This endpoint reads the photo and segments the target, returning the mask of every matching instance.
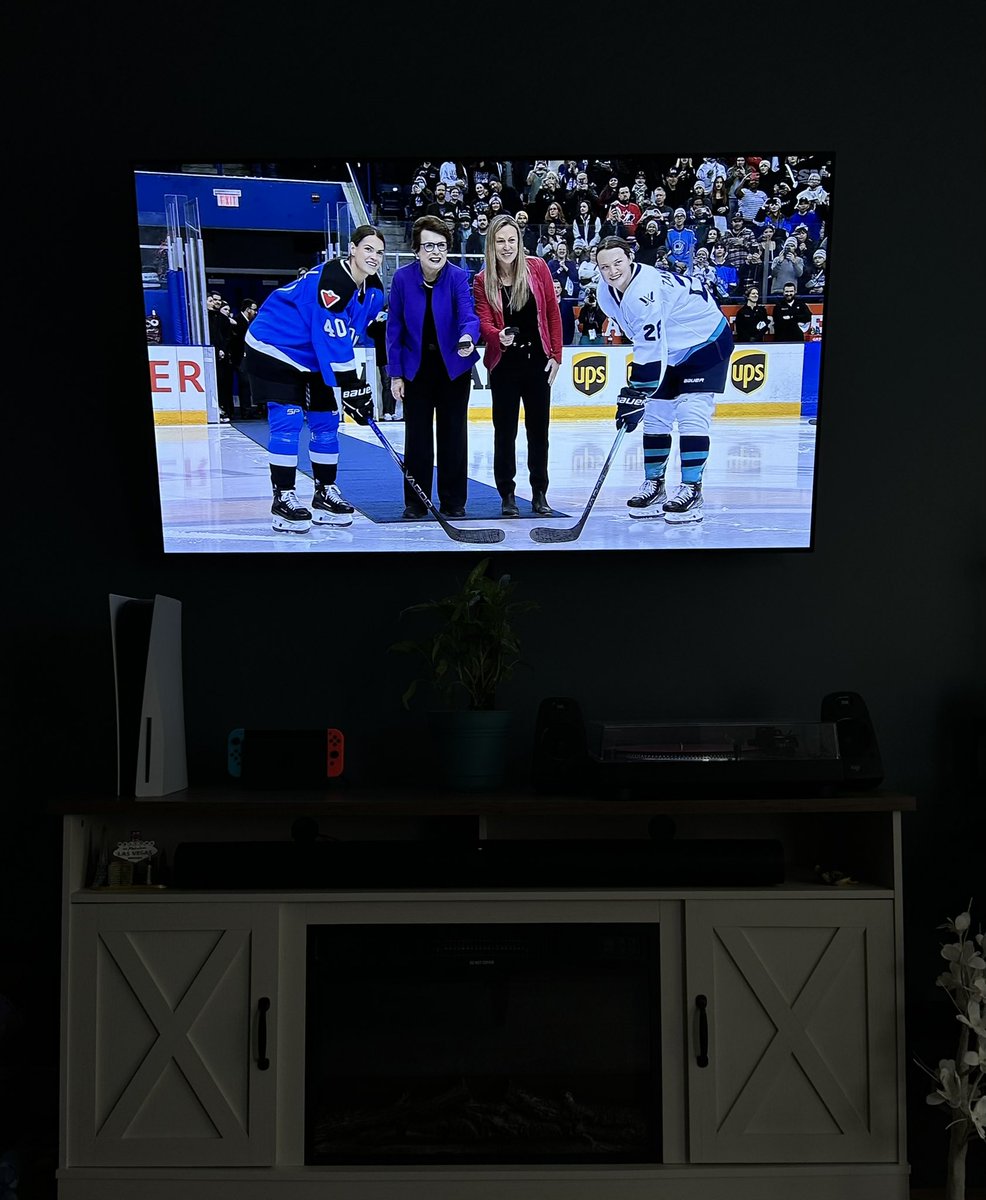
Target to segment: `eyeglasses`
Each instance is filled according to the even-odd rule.
[[[446,243],[428,242],[424,242],[420,243],[421,250],[422,249],[429,253],[447,253],[448,248]]]

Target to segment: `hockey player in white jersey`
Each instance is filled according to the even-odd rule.
[[[701,281],[634,262],[631,245],[620,237],[607,237],[598,244],[597,263],[601,278],[596,300],[605,313],[633,338],[633,360],[629,369],[629,386],[620,390],[615,424],[632,432],[643,418],[645,480],[640,491],[626,502],[631,518],[662,518],[671,524],[703,520],[702,476],[709,455],[711,422],[716,396],[724,391],[733,343],[730,326]],[[681,482],[669,497],[664,481],[676,423],[678,428]]]

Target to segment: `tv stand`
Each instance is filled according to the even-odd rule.
[[[913,797],[883,791],[831,797],[718,798],[603,801],[511,791],[485,795],[353,789],[327,793],[244,793],[233,788],[197,789],[158,800],[125,801],[99,796],[63,802],[64,848],[60,1200],[165,1200],[180,1191],[184,1200],[423,1200],[446,1194],[467,1200],[792,1200],[907,1200],[904,1110],[900,813],[914,807]],[[636,1165],[314,1166],[304,1160],[305,955],[308,926],[331,923],[505,923],[509,922],[656,922],[660,926],[662,1162]],[[322,836],[416,841],[438,835],[489,838],[645,838],[654,818],[672,817],[679,837],[781,839],[786,880],[767,887],[596,887],[212,889],[98,889],[90,886],[97,849],[138,831],[161,847],[170,862],[180,841],[287,840],[298,817],[314,819]],[[838,869],[856,882],[837,887],[819,881],[816,865]],[[699,1034],[703,1016],[708,1026],[708,1066],[701,1065]]]

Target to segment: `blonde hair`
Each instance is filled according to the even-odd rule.
[[[530,289],[528,275],[527,258],[519,225],[513,216],[503,213],[495,217],[490,223],[485,242],[485,256],[484,287],[487,299],[493,309],[502,313],[501,284],[495,250],[495,240],[498,233],[506,226],[516,230],[518,241],[518,254],[516,259],[512,290],[509,307],[512,312],[518,311],[525,306],[530,295]]]

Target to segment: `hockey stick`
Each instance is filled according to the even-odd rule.
[[[618,432],[584,510],[577,524],[568,528],[546,527],[535,527],[529,530],[531,539],[539,543],[558,543],[574,541],[579,537],[585,525],[590,512],[597,498],[618,449],[626,432],[625,427],[621,427]]]
[[[436,507],[407,470],[402,459],[378,426],[373,418],[369,417],[367,423],[389,454],[420,501],[437,521],[449,537],[460,542],[489,544],[503,541],[505,537],[504,531],[497,528],[483,528],[461,529],[449,523]]]

